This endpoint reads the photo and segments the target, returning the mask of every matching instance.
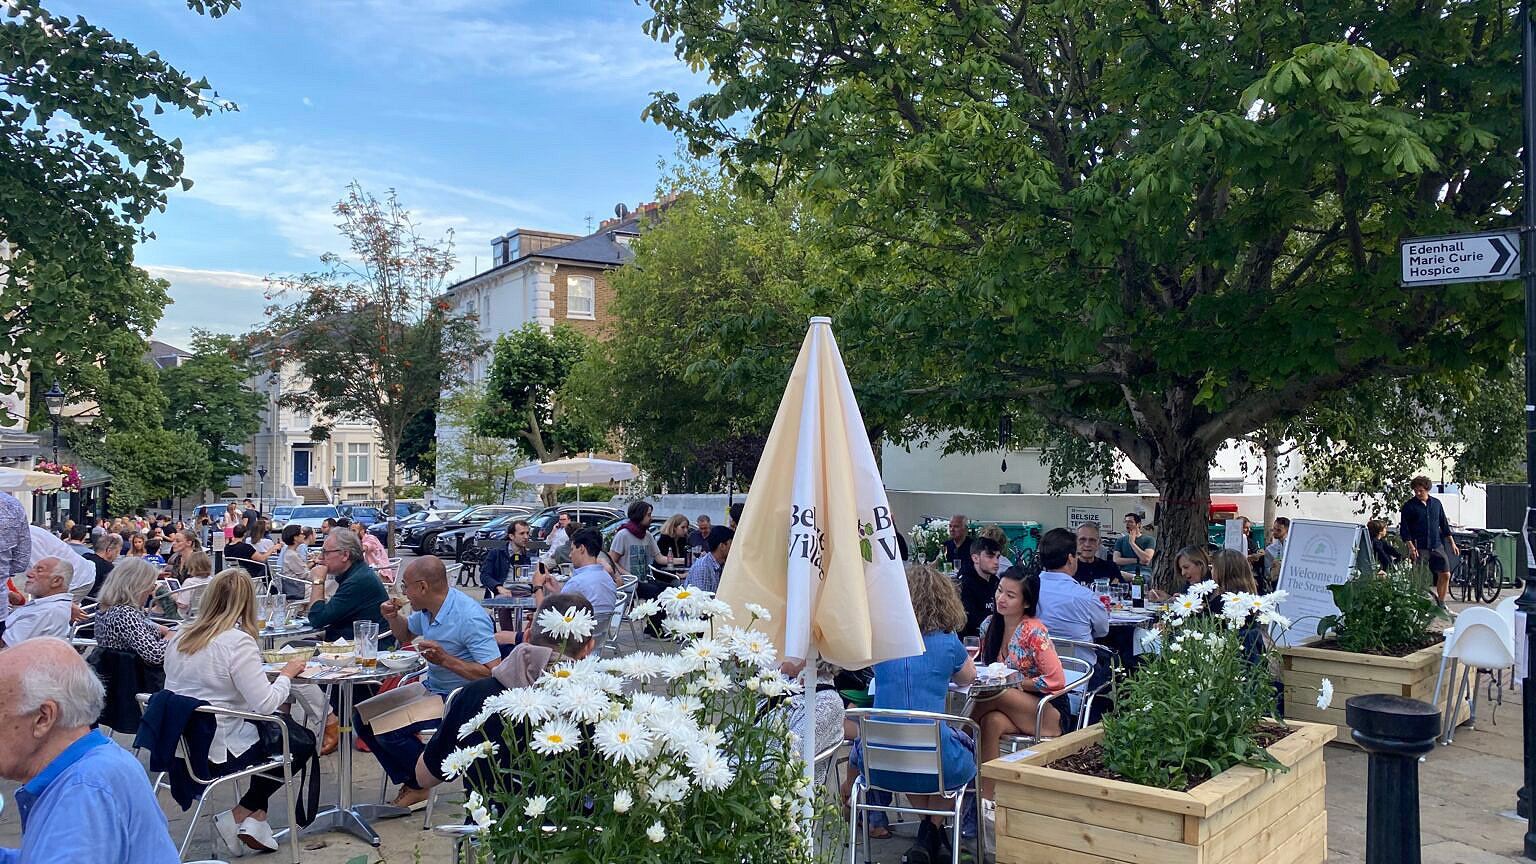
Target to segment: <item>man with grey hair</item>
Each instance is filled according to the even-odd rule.
[[[337,584],[336,592],[329,600],[325,599],[325,578],[311,578],[308,619],[312,627],[323,628],[325,640],[353,639],[353,622],[361,620],[373,621],[379,624],[381,633],[388,631],[389,626],[379,609],[388,599],[387,591],[376,571],[364,562],[363,546],[356,534],[350,528],[335,528],[327,535],[322,548],[321,564]]]
[[[31,599],[25,605],[13,608],[8,616],[6,629],[1,639],[6,647],[12,647],[32,637],[50,636],[68,639],[70,635],[73,598],[68,589],[73,570],[68,563],[56,557],[45,557],[36,562],[28,572],[26,590]]]
[[[143,768],[136,759],[106,736],[89,728],[101,712],[105,694],[100,679],[68,643],[54,638],[37,638],[0,652],[0,703],[5,713],[0,722],[0,776],[23,785],[14,792],[22,829],[20,849],[0,849],[0,862],[89,862],[103,864],[172,864],[180,859]]]

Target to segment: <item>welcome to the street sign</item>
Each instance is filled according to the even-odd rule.
[[[1513,279],[1521,276],[1518,231],[1492,232],[1413,238],[1401,242],[1401,285],[1436,284]]]

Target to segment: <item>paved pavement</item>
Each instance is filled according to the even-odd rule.
[[[1452,746],[1438,748],[1421,763],[1421,809],[1423,860],[1427,864],[1490,864],[1519,861],[1524,824],[1506,817],[1521,781],[1521,694],[1505,692],[1505,703],[1489,718],[1486,703],[1476,730],[1461,728]],[[408,864],[452,861],[450,840],[422,829],[423,813],[376,824],[384,842],[377,850],[350,836],[334,832],[303,839],[304,864]],[[1366,757],[1353,747],[1334,744],[1326,749],[1330,863],[1351,864],[1364,861],[1365,839]],[[355,797],[361,802],[377,801],[380,774],[377,764],[368,754],[355,753]],[[189,852],[189,859],[231,857],[213,840],[208,820],[203,819]],[[896,864],[911,840],[904,826],[896,839],[875,842],[872,859],[879,864]],[[435,826],[462,822],[461,793],[443,794],[432,820]],[[16,808],[8,805],[0,815],[0,846],[17,844],[20,831]],[[335,800],[335,759],[323,759],[322,802]],[[172,834],[179,840],[186,829],[186,817],[163,792],[162,805],[172,816]],[[217,792],[208,809],[213,813],[231,806],[234,792],[227,787]],[[0,780],[0,795],[11,800],[16,784]],[[632,650],[636,647],[625,627],[620,650]],[[663,643],[641,637],[647,650],[663,649]],[[286,854],[257,857],[272,862],[286,860]]]

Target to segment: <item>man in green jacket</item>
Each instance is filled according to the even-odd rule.
[[[311,583],[308,619],[311,626],[324,629],[324,640],[353,639],[353,622],[363,620],[379,623],[381,634],[389,634],[389,626],[379,609],[388,599],[387,592],[376,571],[364,562],[363,547],[356,533],[348,528],[336,528],[325,537],[321,561],[327,573],[337,581],[339,587],[329,600],[324,599],[325,579],[314,579]]]

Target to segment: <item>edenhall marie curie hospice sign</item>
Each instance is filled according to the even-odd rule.
[[[1413,238],[1400,242],[1401,285],[1439,284],[1512,279],[1521,276],[1520,246],[1516,230]]]

